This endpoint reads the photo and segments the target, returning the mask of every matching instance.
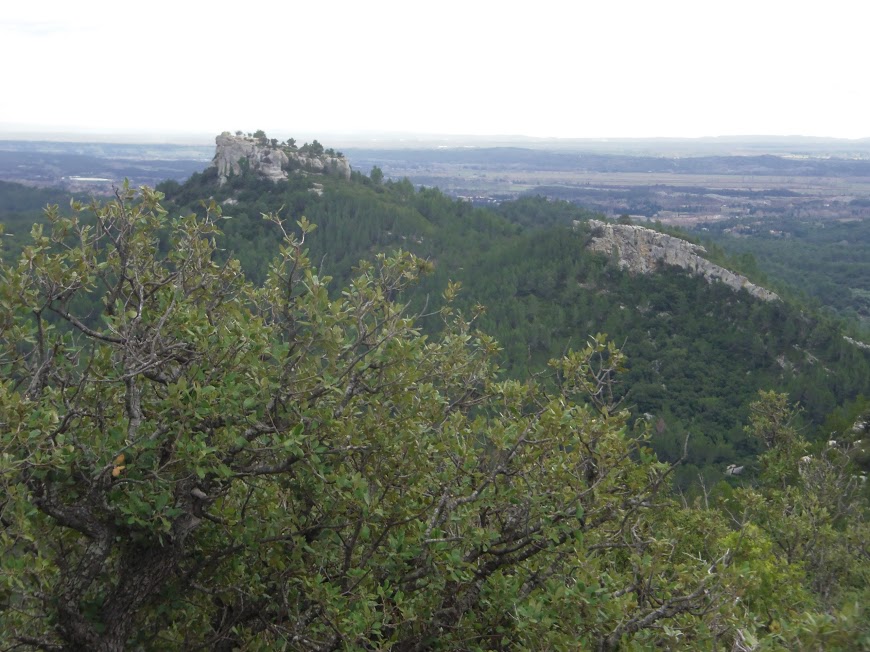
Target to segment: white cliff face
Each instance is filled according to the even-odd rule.
[[[324,174],[349,179],[351,174],[351,167],[345,158],[324,155],[316,156],[307,155],[285,146],[274,147],[262,144],[256,139],[243,136],[236,136],[228,132],[224,132],[216,137],[216,152],[212,164],[218,171],[219,182],[223,184],[231,174],[241,174],[241,161],[245,160],[250,168],[261,176],[276,181],[286,179],[291,171],[298,170],[318,174]]]
[[[240,161],[244,159],[249,161],[255,157],[256,147],[256,140],[233,136],[228,132],[224,132],[216,137],[216,152],[212,163],[218,170],[218,175],[221,183],[225,182],[228,176],[240,173],[241,169]]]
[[[634,273],[649,274],[654,272],[662,265],[676,265],[694,274],[703,276],[708,282],[719,281],[736,290],[744,289],[753,296],[766,301],[780,300],[778,295],[752,283],[745,277],[714,264],[702,257],[706,251],[704,247],[640,226],[611,224],[595,220],[588,220],[593,237],[588,246],[591,250],[607,254],[616,253],[620,267]]]
[[[848,336],[844,335],[843,339],[860,349],[870,351],[870,344],[860,341],[854,339]]]

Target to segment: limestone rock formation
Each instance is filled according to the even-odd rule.
[[[870,344],[860,341],[854,339],[848,336],[844,335],[843,339],[860,349],[870,351]]]
[[[301,152],[287,146],[266,144],[255,138],[234,135],[228,132],[224,132],[216,137],[216,152],[211,165],[217,168],[219,181],[222,185],[231,174],[241,174],[242,165],[247,165],[256,173],[266,178],[276,181],[288,178],[289,173],[296,170],[317,174],[324,174],[349,179],[351,174],[351,167],[344,156],[314,155]]]
[[[620,267],[634,273],[649,274],[655,272],[661,265],[675,265],[695,274],[703,276],[708,282],[719,281],[737,290],[744,289],[753,296],[766,301],[779,300],[778,295],[752,283],[745,277],[710,262],[701,255],[707,252],[704,247],[641,226],[612,224],[596,220],[589,220],[592,238],[588,246],[591,250],[608,254],[615,253]]]

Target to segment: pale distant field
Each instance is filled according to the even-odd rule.
[[[669,186],[687,186],[714,189],[766,190],[775,189],[787,189],[804,194],[831,196],[853,195],[870,197],[870,178],[862,177],[757,176],[659,173],[565,172],[519,170],[515,171],[470,169],[457,166],[433,166],[427,169],[394,167],[390,171],[392,177],[413,177],[425,175],[457,184],[509,189],[515,191],[547,185],[613,187],[648,186],[662,185]]]

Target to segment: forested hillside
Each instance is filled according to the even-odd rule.
[[[636,420],[642,416],[653,425],[652,446],[664,460],[680,459],[688,436],[687,460],[674,474],[682,489],[696,488],[699,476],[711,484],[722,478],[727,464],[745,464],[753,474],[757,444],[743,432],[748,406],[759,389],[781,390],[801,405],[808,438],[820,441],[830,438],[820,427],[834,410],[843,405],[860,406],[870,393],[870,354],[843,338],[841,321],[789,299],[768,304],[674,269],[652,276],[631,275],[619,269],[610,258],[587,251],[588,231],[582,224],[593,215],[569,203],[526,198],[489,210],[451,199],[435,189],[415,189],[408,181],[385,182],[377,172],[370,177],[354,173],[349,181],[334,177],[293,175],[278,184],[248,171],[219,186],[214,167],[182,184],[172,181],[160,185],[170,214],[202,213],[209,201],[223,211],[218,257],[237,256],[250,281],[263,283],[280,241],[280,230],[261,216],[273,211],[292,223],[303,215],[318,228],[306,240],[307,249],[321,276],[331,276],[333,293],[347,283],[357,262],[384,251],[406,250],[431,260],[433,268],[409,297],[414,309],[426,314],[436,314],[449,281],[461,284],[456,303],[469,316],[478,304],[484,308],[474,325],[499,340],[501,363],[509,377],[525,379],[545,369],[548,360],[602,332],[620,345],[629,360],[616,391]],[[27,236],[21,225],[35,219],[34,200],[24,206],[14,193],[9,196],[28,211],[10,213],[16,237],[5,238],[8,255],[14,254]],[[713,260],[764,281],[753,257],[711,248]],[[423,329],[437,330],[440,320],[431,316],[420,319]],[[852,285],[860,283],[861,274],[851,275]],[[37,191],[20,191],[22,198]]]
[[[479,303],[485,310],[474,323],[500,342],[502,364],[511,377],[523,379],[544,369],[548,360],[602,332],[621,345],[629,360],[617,391],[636,419],[644,414],[654,425],[653,447],[664,459],[677,460],[688,436],[688,461],[676,474],[681,487],[696,484],[700,472],[709,483],[720,479],[728,463],[749,464],[759,448],[743,431],[749,404],[760,389],[782,390],[802,406],[809,438],[828,439],[827,434],[815,431],[836,407],[870,396],[870,354],[843,339],[839,322],[791,301],[765,303],[674,269],[652,276],[634,276],[619,269],[609,258],[586,251],[588,232],[581,224],[592,215],[570,204],[533,198],[503,203],[495,212],[452,199],[435,189],[416,189],[407,182],[384,182],[355,173],[349,183],[334,178],[297,176],[276,184],[251,174],[237,176],[219,188],[210,169],[183,185],[164,184],[170,212],[202,211],[199,198],[209,196],[224,210],[222,247],[239,257],[250,279],[260,283],[277,248],[277,229],[260,216],[274,210],[292,221],[303,215],[319,227],[306,241],[312,261],[341,288],[357,261],[383,251],[406,250],[428,258],[435,267],[410,299],[421,312],[437,312],[446,283],[459,282],[458,305],[469,315]],[[758,275],[751,260],[713,249],[713,259],[732,267],[748,262],[745,273]],[[437,319],[423,319],[423,327],[437,327]]]
[[[726,222],[708,226],[704,236],[730,251],[752,257],[758,267],[773,283],[798,293],[803,299],[828,308],[849,319],[857,321],[866,332],[870,332],[870,220],[830,221],[819,222],[806,215],[802,217],[791,215],[786,219],[766,220],[763,225],[744,220],[742,224]],[[850,203],[857,206],[867,206],[867,199],[854,199]]]
[[[764,302],[672,269],[651,277],[630,277],[610,257],[586,251],[587,230],[556,225],[569,207],[554,205],[553,226],[532,229],[495,214],[404,184],[300,178],[263,187],[243,178],[218,188],[207,173],[182,186],[165,185],[168,202],[156,191],[121,188],[113,201],[51,210],[16,254],[4,253],[0,275],[0,648],[24,650],[598,650],[856,650],[870,647],[866,464],[870,414],[859,401],[842,405],[826,417],[824,443],[807,440],[826,403],[845,402],[866,383],[866,356],[843,340],[834,324],[788,303]],[[705,472],[693,496],[670,483],[686,467],[657,458],[648,443],[676,458],[682,428],[704,436],[692,454]],[[772,383],[796,393],[816,387],[823,397],[802,396],[804,411],[788,394],[754,389]],[[426,256],[379,253],[384,247],[413,249]],[[726,481],[715,469],[734,455]],[[349,271],[354,253],[368,259]],[[505,336],[503,349],[485,330]],[[322,218],[316,230],[302,213]],[[608,328],[618,339],[590,335]]]

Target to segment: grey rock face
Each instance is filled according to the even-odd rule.
[[[844,335],[843,339],[860,349],[870,351],[870,344],[856,340],[848,336]]]
[[[211,165],[217,167],[220,182],[224,183],[230,174],[239,174],[241,170],[240,161],[244,159],[250,161],[256,158],[256,140],[242,137],[235,137],[228,132],[224,132],[216,137],[216,153]]]
[[[351,168],[345,157],[319,156],[309,156],[285,146],[273,147],[267,144],[262,144],[256,139],[243,136],[236,136],[228,132],[224,132],[216,137],[216,152],[212,164],[218,171],[219,182],[223,184],[231,174],[241,174],[241,161],[245,160],[250,169],[264,177],[276,181],[287,178],[292,169],[317,174],[324,174],[349,179],[351,174]]]
[[[778,295],[752,283],[745,277],[714,264],[702,257],[706,251],[704,247],[640,226],[611,224],[595,220],[588,220],[594,236],[588,246],[592,250],[607,254],[616,253],[620,267],[634,273],[648,274],[653,273],[662,265],[675,265],[695,274],[703,276],[708,282],[719,281],[736,290],[744,289],[753,296],[765,301],[779,300]]]

